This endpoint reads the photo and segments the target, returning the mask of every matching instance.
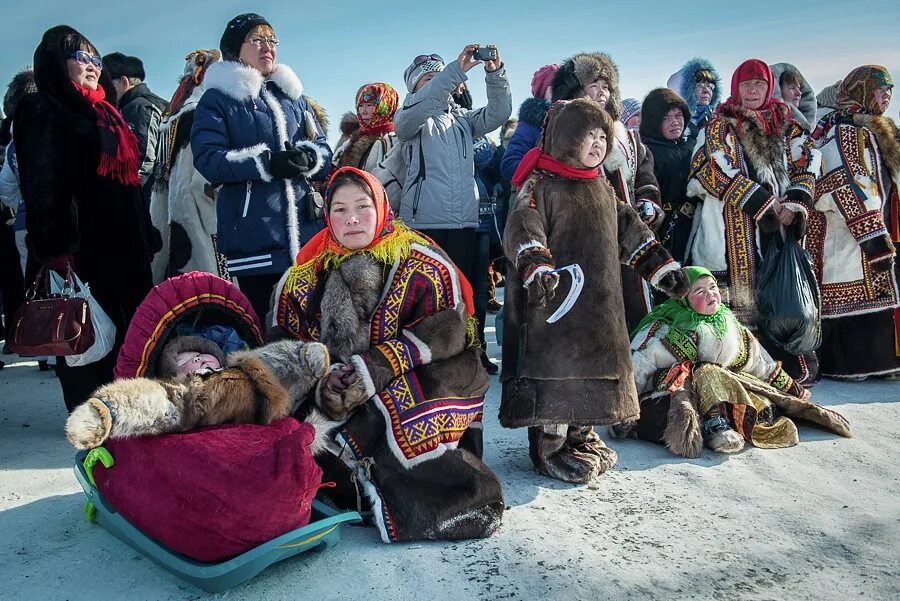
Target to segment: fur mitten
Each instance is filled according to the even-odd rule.
[[[667,424],[663,434],[663,440],[667,448],[673,453],[680,456],[690,458],[696,458],[701,455],[703,447],[703,441],[699,416],[695,402],[689,389],[673,392],[667,416]]]
[[[288,393],[290,398],[295,404],[307,397],[314,389],[321,378],[327,374],[331,356],[326,346],[320,343],[305,342],[291,339],[284,339],[272,342],[249,352],[265,363]]]
[[[671,298],[680,299],[686,295],[690,287],[689,279],[683,268],[666,273],[660,280],[657,287]]]
[[[337,390],[330,385],[328,376],[322,378],[319,382],[316,392],[316,404],[333,420],[344,420],[348,413],[367,402],[372,395],[372,390],[358,370],[347,376],[346,382],[347,386],[342,390]],[[331,373],[345,368],[344,364],[336,364],[331,369]]]
[[[537,269],[533,271],[525,283],[527,290],[529,302],[534,305],[542,307],[555,297],[555,291],[559,283],[559,275],[554,273],[549,273],[550,267],[543,269]]]
[[[773,208],[769,208],[762,215],[757,222],[759,229],[766,233],[778,232],[781,226],[781,222],[776,212]]]

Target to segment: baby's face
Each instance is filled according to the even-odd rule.
[[[219,369],[221,366],[218,360],[215,356],[209,354],[192,351],[177,353],[176,360],[180,374],[189,374],[204,371]]]

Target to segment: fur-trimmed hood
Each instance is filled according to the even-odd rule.
[[[536,98],[532,97],[525,100],[521,105],[518,114],[519,121],[527,123],[536,127],[541,128],[551,103],[543,98]]]
[[[551,84],[553,101],[564,100],[570,100],[583,96],[582,90],[588,85],[600,79],[604,79],[608,83],[610,90],[610,98],[606,106],[606,112],[615,120],[621,116],[622,110],[618,68],[612,59],[607,53],[577,53],[563,63],[555,75]]]
[[[3,99],[3,111],[6,115],[0,124],[0,145],[4,146],[8,145],[11,140],[11,126],[18,103],[21,98],[28,94],[38,92],[33,69],[26,68],[16,74],[10,82]]]
[[[315,115],[321,126],[325,135],[328,136],[330,123],[328,117],[328,115],[324,107],[316,100],[310,96],[306,96],[307,103]]]
[[[173,339],[164,346],[159,359],[156,372],[159,377],[174,377],[180,375],[177,360],[177,355],[182,352],[195,352],[209,354],[215,357],[219,362],[220,366],[225,367],[225,356],[221,348],[215,343],[208,339],[197,336],[180,336]]]
[[[667,87],[677,92],[687,103],[692,115],[697,108],[697,101],[695,91],[695,83],[694,79],[697,72],[701,70],[707,70],[714,74],[716,81],[712,99],[709,106],[714,110],[722,100],[722,84],[720,74],[706,58],[696,57],[691,59],[668,79]]]
[[[271,81],[286,95],[292,100],[298,100],[303,94],[303,85],[299,78],[291,68],[283,64],[277,64],[272,74],[267,79],[256,69],[234,61],[222,61],[209,66],[204,81],[207,89],[216,89],[224,94],[237,100],[243,100],[247,98],[258,99],[266,81]]]
[[[674,91],[668,88],[658,88],[651,91],[644,100],[641,109],[641,122],[639,132],[642,138],[663,140],[664,138],[661,132],[661,127],[663,120],[668,112],[675,108],[680,109],[684,117],[685,128],[691,119],[690,109],[686,101]]]
[[[604,161],[613,147],[614,121],[611,116],[592,100],[585,98],[579,98],[574,100],[557,103],[551,109],[542,142],[542,150],[556,159],[576,168],[585,168],[580,159],[581,144],[585,135],[591,130],[600,127],[607,135],[607,155],[603,157]]]
[[[781,90],[780,79],[783,73],[792,73],[801,83],[802,94],[799,107],[788,104],[791,109],[793,117],[805,131],[811,132],[816,123],[817,103],[815,92],[803,75],[794,65],[787,63],[778,63],[770,65],[775,83],[774,88],[774,98],[784,101]]]

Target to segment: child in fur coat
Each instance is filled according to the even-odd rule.
[[[638,326],[632,344],[635,383],[642,396],[640,424],[630,432],[616,426],[614,435],[633,436],[663,442],[674,454],[698,458],[704,444],[715,452],[732,453],[742,450],[745,441],[762,448],[778,448],[796,445],[799,441],[798,430],[789,417],[805,419],[842,436],[851,437],[849,424],[841,415],[810,402],[810,393],[792,379],[725,305],[716,280],[708,269],[694,266],[685,268],[691,285],[687,297],[682,301],[670,300],[656,306]]]
[[[596,103],[588,99],[556,102],[548,113],[540,146],[526,154],[512,182],[520,189],[505,230],[504,249],[508,262],[508,291],[503,350],[502,397],[499,420],[506,427],[529,427],[530,455],[537,472],[569,482],[585,483],[616,464],[617,456],[592,429],[593,425],[610,424],[637,417],[639,410],[631,363],[619,264],[630,266],[649,282],[671,296],[682,296],[687,290],[687,277],[630,205],[619,203],[612,188],[599,174],[599,167],[608,153],[608,140],[612,140],[612,118]],[[580,298],[557,323],[547,323],[547,318],[559,308],[563,296],[555,293],[561,279],[554,269],[576,263],[582,267],[585,285]]]

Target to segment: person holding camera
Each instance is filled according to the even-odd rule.
[[[399,215],[407,225],[424,233],[441,246],[470,282],[476,282],[476,234],[479,223],[478,202],[474,172],[473,141],[502,126],[511,114],[512,100],[506,73],[497,46],[470,44],[463,49],[457,60],[446,65],[438,54],[418,55],[403,74],[409,93],[395,116],[395,134],[403,145],[400,150],[407,165],[399,203]],[[469,111],[451,100],[451,95],[467,79],[467,72],[483,63],[486,74],[487,106]]]
[[[286,65],[276,63],[278,40],[272,27],[262,16],[249,12],[230,20],[219,42],[223,60],[209,66],[204,81],[206,89],[196,108],[191,135],[191,143],[195,169],[213,185],[222,185],[217,195],[217,249],[226,256],[228,273],[238,278],[240,287],[261,319],[267,315],[272,291],[279,278],[293,262],[302,243],[308,241],[322,226],[316,217],[310,180],[323,179],[330,170],[332,153],[320,124],[303,93],[303,87],[297,75]]]

